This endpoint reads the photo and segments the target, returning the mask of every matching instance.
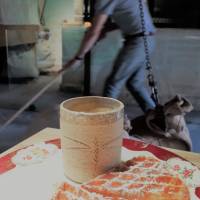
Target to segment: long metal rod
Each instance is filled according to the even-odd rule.
[[[55,77],[46,85],[34,96],[24,105],[8,120],[0,127],[0,133],[17,118],[23,111],[27,108],[35,101],[48,89],[57,81],[59,77],[65,73],[67,68],[70,67],[74,67],[72,66],[65,66],[65,68],[55,73]]]

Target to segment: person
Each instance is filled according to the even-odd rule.
[[[113,68],[109,76],[106,81],[103,95],[107,97],[118,98],[124,86],[126,86],[128,90],[132,95],[138,103],[141,108],[144,112],[155,107],[155,103],[151,98],[145,85],[145,54],[144,43],[143,38],[144,34],[147,35],[147,41],[150,54],[153,50],[155,45],[155,41],[154,34],[156,30],[152,22],[152,19],[149,12],[148,7],[144,1],[145,0],[96,0],[95,5],[95,14],[92,25],[88,31],[85,35],[83,39],[79,49],[75,56],[67,63],[63,66],[66,67],[72,65],[80,65],[86,53],[93,47],[100,37],[105,24],[110,17],[117,25],[121,31],[124,38],[123,46],[120,50],[118,55],[115,60]],[[145,25],[146,33],[142,32],[141,13],[139,6],[139,1],[142,1],[143,7]]]

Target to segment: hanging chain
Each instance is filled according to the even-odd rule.
[[[158,95],[158,91],[155,80],[154,79],[153,71],[151,63],[149,50],[147,38],[147,33],[145,23],[144,11],[143,0],[138,0],[139,2],[140,16],[141,20],[141,24],[142,32],[144,33],[143,37],[144,45],[145,55],[146,67],[147,72],[148,70],[147,80],[148,78],[148,83],[151,89],[151,96],[157,107],[159,104]]]

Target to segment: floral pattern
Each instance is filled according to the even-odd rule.
[[[185,181],[187,185],[194,187],[199,187],[200,185],[200,171],[197,167],[193,165],[189,162],[181,159],[182,158],[172,158],[167,160],[167,164],[169,168],[170,171],[172,171]]]
[[[180,158],[176,157],[167,160],[167,166],[169,170],[170,171],[179,176],[185,183],[188,187],[190,192],[191,198],[193,200],[200,199],[199,197],[199,193],[197,191],[198,188],[200,188],[200,170],[195,166],[189,162]]]

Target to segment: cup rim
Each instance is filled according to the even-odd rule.
[[[84,96],[82,97],[75,97],[68,99],[64,101],[60,104],[60,109],[63,110],[67,110],[67,112],[74,114],[78,114],[90,116],[93,116],[101,114],[103,115],[104,114],[111,114],[121,111],[123,108],[124,110],[124,104],[120,101],[116,99],[108,97],[94,96]],[[80,111],[82,112],[76,111],[74,111],[64,107],[64,105],[67,101],[68,102],[72,101],[76,99],[76,100],[81,99],[91,99],[89,98],[93,99],[91,98],[101,99],[105,99],[114,101],[118,103],[119,105],[119,106],[109,111],[100,112],[96,112],[92,113],[90,112],[86,112]]]

